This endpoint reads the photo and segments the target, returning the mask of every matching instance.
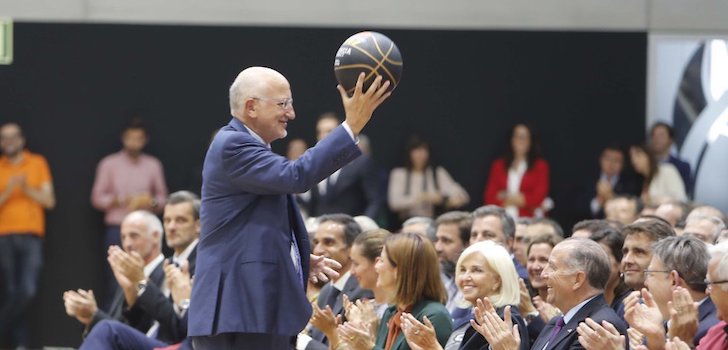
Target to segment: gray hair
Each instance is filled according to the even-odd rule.
[[[427,226],[427,231],[426,233],[428,238],[432,241],[436,241],[436,228],[434,220],[432,218],[421,216],[415,216],[417,217],[412,217],[403,222],[402,227],[409,226],[407,225],[426,224]]]
[[[728,255],[723,255],[718,264],[716,268],[716,276],[719,281],[728,280]],[[723,283],[718,285],[722,289],[725,291],[728,291],[728,284]]]
[[[477,208],[472,214],[474,220],[482,218],[489,216],[495,216],[500,220],[504,236],[505,236],[506,240],[513,240],[515,236],[515,223],[512,217],[502,208],[498,206],[494,205],[488,205]]]
[[[585,271],[588,283],[592,287],[600,290],[604,290],[609,279],[611,271],[611,264],[610,259],[603,247],[598,243],[586,238],[570,238],[558,244],[557,247],[561,245],[574,246],[569,251],[565,264],[571,269],[575,271]]]
[[[161,243],[164,231],[163,226],[161,220],[157,216],[150,212],[145,210],[137,210],[128,214],[124,219],[124,221],[131,220],[142,220],[145,224],[147,230],[146,234],[152,236],[154,232],[158,232],[159,241]]]
[[[686,221],[686,227],[688,223],[703,221],[708,221],[715,226],[715,229],[712,236],[712,242],[715,242],[720,235],[722,231],[726,228],[724,221],[718,217],[714,216],[696,214],[688,217]],[[685,233],[691,233],[690,231]]]
[[[653,257],[657,257],[663,264],[666,270],[670,271],[675,270],[681,278],[685,280],[689,287],[695,291],[704,291],[705,287],[704,280],[707,274],[708,263],[710,258],[706,244],[694,237],[690,236],[678,236],[674,237],[668,237],[654,243],[652,249],[653,253]]]
[[[195,193],[188,191],[181,190],[170,194],[167,200],[167,205],[175,205],[183,203],[190,203],[193,209],[193,216],[195,220],[200,219],[200,211],[201,203],[199,197]]]
[[[711,256],[711,259],[719,259],[726,255],[728,255],[728,241],[725,241],[712,246],[708,248],[709,252]]]

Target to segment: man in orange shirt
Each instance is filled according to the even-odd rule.
[[[0,337],[9,339],[12,347],[27,347],[29,339],[28,329],[23,317],[30,302],[37,293],[38,278],[42,264],[42,241],[45,231],[44,209],[51,209],[56,205],[49,168],[44,157],[25,150],[25,140],[18,124],[8,123],[0,126],[0,149],[3,153],[0,157],[0,275],[4,279],[0,283],[4,297],[0,302]]]

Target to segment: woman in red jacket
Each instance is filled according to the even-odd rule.
[[[513,217],[532,217],[536,209],[540,208],[549,191],[549,170],[547,162],[541,158],[539,148],[535,141],[535,137],[531,129],[523,123],[518,123],[512,128],[510,142],[505,155],[492,163],[488,180],[484,194],[484,204],[494,204],[504,207]]]

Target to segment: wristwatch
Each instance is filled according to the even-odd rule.
[[[142,280],[138,282],[136,287],[137,291],[137,294],[140,295],[143,293],[147,286],[147,280]]]

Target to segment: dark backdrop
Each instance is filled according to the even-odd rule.
[[[198,191],[201,164],[211,132],[229,121],[227,90],[238,71],[250,65],[265,65],[277,69],[290,79],[298,118],[289,125],[289,137],[303,137],[312,143],[316,116],[330,110],[342,112],[332,67],[334,55],[340,43],[360,28],[340,29],[217,27],[15,23],[15,63],[0,67],[0,122],[17,121],[24,128],[29,148],[46,156],[52,169],[58,205],[49,215],[45,263],[39,296],[31,313],[37,345],[79,345],[81,326],[63,312],[62,291],[77,288],[99,288],[103,254],[99,249],[103,218],[88,203],[96,164],[105,155],[119,149],[119,129],[133,116],[143,117],[152,130],[148,151],[162,160],[170,190],[189,189]],[[402,163],[404,142],[412,132],[431,138],[435,157],[471,193],[471,209],[481,204],[489,163],[502,152],[508,128],[517,120],[530,122],[540,134],[545,156],[551,166],[552,194],[557,206],[552,215],[568,228],[586,209],[583,193],[594,186],[600,147],[615,140],[626,142],[642,140],[644,133],[646,62],[646,33],[381,30],[398,44],[405,62],[403,80],[393,96],[377,112],[365,131],[372,138],[375,159],[387,169]],[[284,152],[286,140],[275,142],[274,151]]]

